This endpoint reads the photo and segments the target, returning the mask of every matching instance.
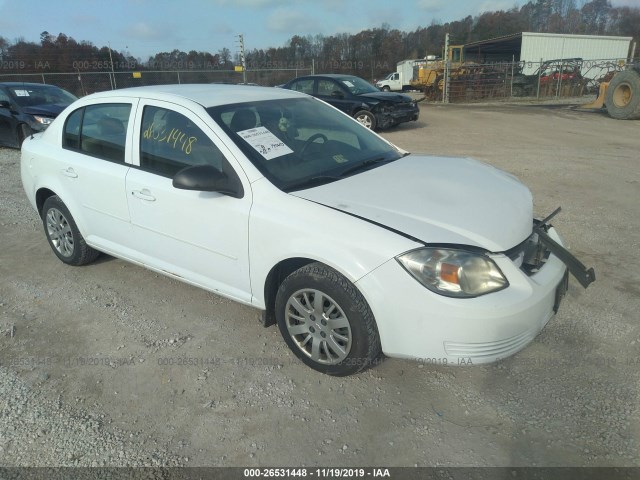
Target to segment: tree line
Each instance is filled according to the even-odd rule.
[[[632,36],[637,43],[640,39],[640,7],[613,7],[609,0],[532,0],[518,8],[488,12],[475,17],[469,16],[453,22],[441,23],[432,21],[430,25],[407,32],[396,29],[387,24],[353,34],[339,33],[332,35],[293,35],[283,46],[245,51],[247,70],[290,69],[309,69],[313,66],[316,72],[354,73],[364,78],[378,78],[393,70],[398,61],[410,58],[421,58],[430,54],[440,55],[446,33],[450,33],[453,44],[463,44],[525,31],[549,33]],[[0,73],[34,73],[151,70],[231,70],[240,63],[239,55],[225,46],[214,53],[194,50],[187,52],[176,49],[170,52],[160,52],[146,59],[136,58],[126,51],[116,52],[106,46],[98,47],[87,41],[78,41],[62,33],[55,36],[44,30],[39,43],[18,39],[12,42],[0,36]],[[248,35],[247,44],[252,41]]]

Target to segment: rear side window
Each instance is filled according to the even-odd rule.
[[[198,165],[211,165],[222,171],[225,161],[223,154],[213,143],[208,136],[187,117],[175,111],[153,106],[146,106],[143,111],[142,128],[140,139],[140,165],[142,169],[168,177],[172,177],[180,170],[186,167]]]
[[[84,112],[84,107],[75,111],[67,118],[64,131],[63,142],[63,147],[73,149],[80,149],[80,129]]]
[[[313,89],[314,79],[302,79],[292,83],[290,88],[293,90],[308,94],[313,94]]]
[[[77,150],[102,159],[124,163],[125,155],[126,133],[132,104],[99,104],[85,107],[75,111],[66,120],[63,139],[63,146],[70,149]]]

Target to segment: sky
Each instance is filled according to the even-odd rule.
[[[41,32],[46,31],[53,35],[63,33],[79,41],[88,41],[99,47],[110,45],[115,51],[126,52],[145,61],[155,53],[177,49],[185,51],[195,50],[214,53],[226,46],[233,54],[239,51],[238,34],[243,34],[246,50],[283,46],[293,35],[351,33],[388,24],[392,28],[410,31],[422,26],[461,19],[468,15],[521,6],[527,0],[352,0],[105,0],[0,0],[0,35],[12,42],[18,39],[39,43]],[[614,6],[640,6],[640,0],[612,0]]]

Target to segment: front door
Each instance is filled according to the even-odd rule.
[[[354,114],[354,101],[350,98],[351,94],[344,89],[340,84],[332,79],[326,79],[320,78],[317,83],[317,97],[337,108],[349,115]]]
[[[12,113],[10,108],[0,106],[0,145],[8,145],[13,146],[17,143],[16,126],[16,121]],[[10,105],[14,104],[9,96],[0,88],[0,101],[6,102]]]
[[[208,163],[228,174],[237,174],[228,159],[230,155],[226,148],[204,122],[190,110],[171,103],[149,100],[144,103],[136,124],[137,168],[132,168],[127,175],[126,188],[134,234],[134,240],[142,262],[155,269],[246,303],[251,301],[248,252],[248,220],[252,197],[248,182],[243,178],[244,198],[233,198],[220,193],[182,190],[172,187],[172,177],[184,167]]]

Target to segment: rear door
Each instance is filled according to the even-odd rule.
[[[252,200],[251,189],[246,177],[226,147],[201,118],[188,109],[173,103],[151,100],[141,100],[134,138],[136,167],[131,169],[126,180],[126,191],[134,234],[134,240],[142,262],[156,269],[211,290],[219,292],[246,303],[251,301],[248,250],[248,219]],[[233,198],[220,193],[182,190],[172,187],[172,177],[182,168],[202,164],[212,165],[230,175],[237,175],[242,181],[245,193],[243,198]]]
[[[113,97],[106,101],[79,108],[70,114],[65,121],[62,141],[65,154],[60,160],[60,166],[56,174],[60,176],[65,187],[63,192],[59,193],[78,222],[87,241],[101,250],[127,256],[126,245],[130,242],[131,230],[129,213],[125,190],[125,178],[131,164],[131,156],[130,145],[133,132],[129,127],[134,116],[137,100]]]

